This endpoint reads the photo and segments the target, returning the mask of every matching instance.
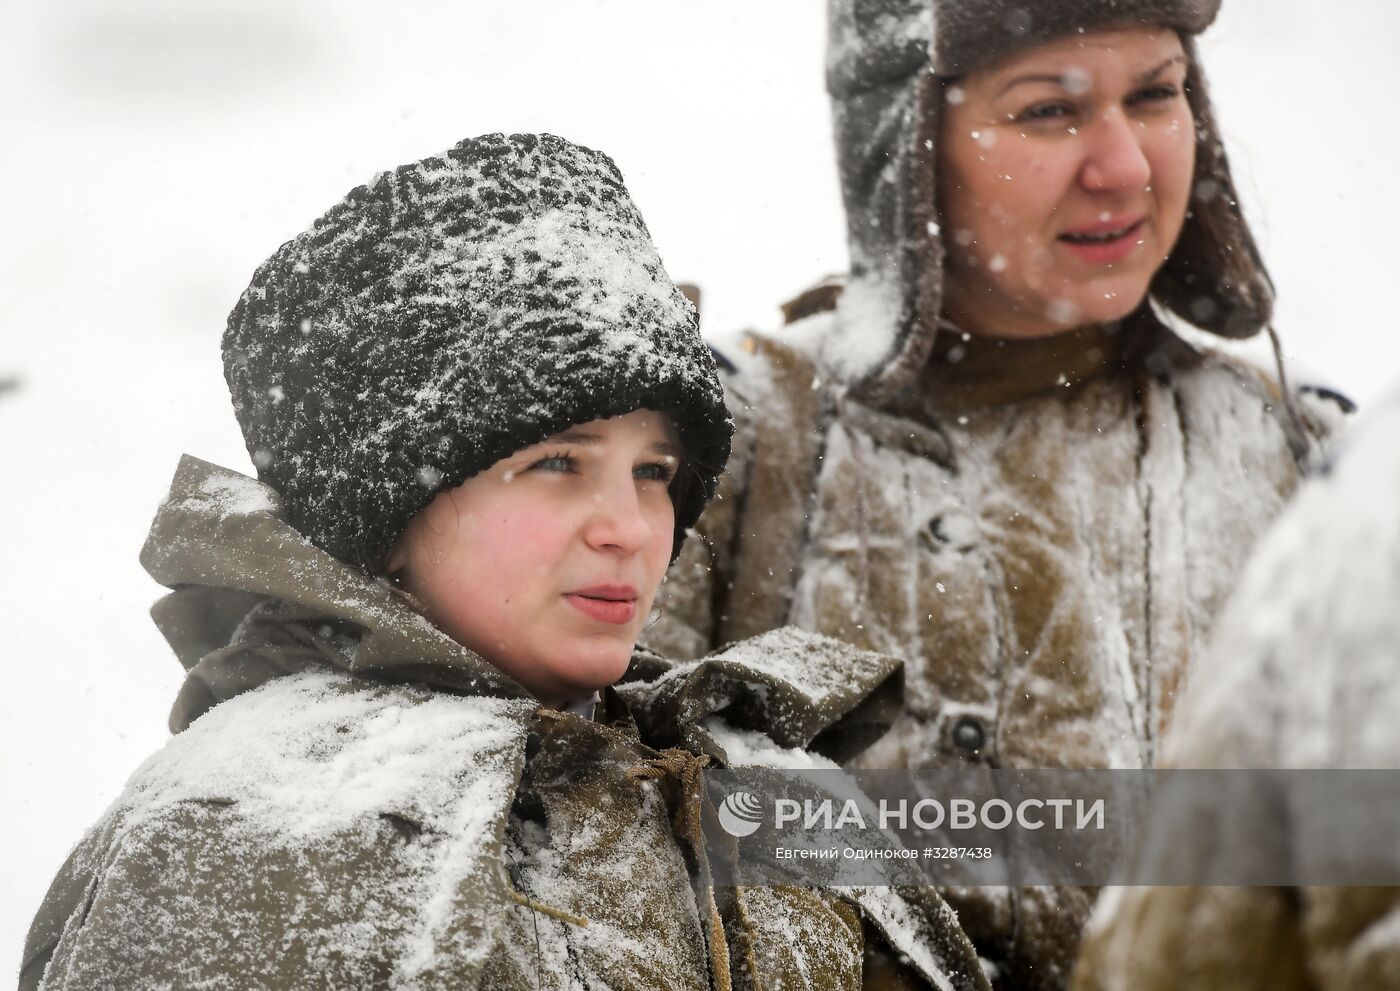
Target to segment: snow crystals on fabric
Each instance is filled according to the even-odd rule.
[[[736,706],[743,713],[730,721],[753,720],[786,746],[807,746],[820,731],[830,727],[898,671],[898,663],[888,656],[854,649],[843,642],[792,627],[784,627],[740,642],[702,660],[679,664],[651,682],[630,682],[619,685],[618,690],[639,712],[668,712],[667,719],[683,732],[702,728],[707,718]]]
[[[213,708],[137,769],[106,819],[128,837],[168,835],[167,846],[189,831],[174,824],[219,810],[219,845],[206,858],[232,857],[250,865],[289,856],[293,864],[312,854],[324,863],[298,882],[309,892],[337,876],[324,862],[375,848],[374,835],[393,820],[433,841],[398,847],[399,870],[380,878],[372,865],[352,860],[340,877],[341,893],[321,891],[330,909],[369,900],[378,905],[376,917],[347,922],[332,910],[330,926],[305,925],[296,935],[315,952],[342,959],[385,955],[394,960],[402,987],[415,987],[416,977],[442,965],[441,954],[484,954],[490,945],[476,933],[452,932],[452,923],[462,912],[463,885],[495,882],[499,828],[515,792],[528,703],[485,697],[461,697],[406,687],[374,686],[347,676],[319,672],[288,675]],[[177,845],[169,847],[167,870],[176,870],[186,852]],[[241,872],[251,890],[271,881]],[[212,934],[204,934],[197,945],[220,945]],[[236,933],[224,950],[237,953]],[[390,885],[375,896],[375,883]],[[236,929],[237,919],[219,920]]]
[[[934,29],[934,12],[931,0],[835,0],[829,6],[827,65],[829,88],[835,93],[842,93],[893,77],[926,59]]]
[[[906,956],[911,964],[932,981],[939,991],[953,991],[954,985],[948,976],[946,966],[928,943],[927,936],[934,928],[895,890],[876,891],[868,888],[846,888],[843,893],[862,909],[864,913],[895,949]],[[939,909],[944,917],[955,922],[957,918],[947,906],[940,904]]]
[[[1305,484],[1255,553],[1217,627],[1210,654],[1195,673],[1167,749],[1168,761],[1179,766],[1212,766],[1220,758],[1229,766],[1334,767],[1400,767],[1400,737],[1395,720],[1388,717],[1400,704],[1395,675],[1396,647],[1400,640],[1400,510],[1400,397],[1399,393],[1361,417],[1343,437],[1326,473]]]
[[[850,687],[856,669],[884,666],[890,662],[888,658],[852,650],[848,644],[789,626],[738,643],[713,656],[710,660],[733,662],[798,688],[813,702],[819,704]]]
[[[502,944],[508,959],[496,963],[527,977],[509,983],[549,989],[669,986],[678,979],[687,990],[707,987],[707,968],[700,955],[702,943],[687,867],[669,828],[669,815],[654,786],[643,786],[635,807],[627,796],[602,795],[596,805],[550,787],[542,797],[548,820],[547,826],[514,821],[508,853],[517,887],[536,902],[586,920],[586,925],[519,907],[511,909]]]
[[[161,505],[141,559],[154,578],[173,588],[191,585],[246,587],[274,580],[289,599],[324,610],[330,615],[352,616],[413,639],[436,653],[463,651],[425,617],[393,597],[382,584],[340,561],[332,560],[284,520],[284,504],[268,486],[233,471],[187,455],[179,463],[167,500]]]
[[[193,492],[188,493],[180,502],[179,508],[185,511],[225,518],[261,512],[276,512],[280,507],[280,501],[275,492],[267,486],[255,480],[233,472],[208,474]]]
[[[841,294],[837,311],[839,319],[827,322],[826,330],[817,346],[819,360],[847,381],[862,379],[882,366],[893,356],[899,329],[899,319],[904,309],[902,289],[892,280],[870,272],[863,277],[851,279]]]
[[[522,732],[505,717],[521,711],[522,703],[488,697],[461,697],[406,688],[367,688],[351,677],[324,673],[304,673],[271,680],[260,688],[214,708],[149,759],[131,777],[116,805],[131,823],[182,801],[217,799],[238,803],[241,818],[291,839],[327,832],[387,810],[416,819],[430,828],[457,831],[458,805],[483,815],[509,796],[514,783],[485,757],[505,754]],[[474,768],[467,779],[444,773],[449,768]]]
[[[714,741],[723,748],[730,766],[738,768],[766,768],[789,770],[840,769],[840,764],[801,748],[783,748],[762,732],[735,728],[721,718],[713,717],[704,722],[704,727]]]

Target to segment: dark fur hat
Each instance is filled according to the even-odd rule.
[[[1192,38],[1214,20],[1220,0],[920,0],[829,0],[828,90],[832,95],[841,180],[847,215],[852,274],[837,308],[857,315],[866,340],[845,344],[844,371],[877,398],[901,389],[928,358],[942,306],[944,246],[935,201],[939,130],[946,81],[1000,55],[1079,30],[1132,25],[1165,26],[1181,31],[1190,61],[1186,90],[1195,118],[1197,138],[1195,193],[1180,239],[1149,289],[1153,301],[1188,322],[1222,336],[1240,338],[1256,334],[1272,317],[1273,289],[1253,239],[1243,219]]]
[[[461,142],[444,153],[382,174],[347,197],[261,265],[230,316],[224,338],[224,365],[237,417],[260,478],[281,492],[292,524],[324,550],[370,570],[380,569],[395,538],[437,492],[458,484],[502,458],[577,423],[648,408],[671,414],[689,461],[677,483],[675,551],[711,495],[728,455],[731,426],[712,354],[699,336],[696,311],[671,282],[610,158],[551,135],[494,135]]]
[[[946,77],[958,76],[975,67],[1018,48],[1033,45],[1082,30],[1133,25],[1172,27],[1187,35],[1197,35],[1211,25],[1218,12],[1221,0],[934,0],[935,27],[932,65],[936,74]]]

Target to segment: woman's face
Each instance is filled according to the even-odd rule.
[[[401,576],[403,587],[423,604],[427,617],[457,641],[479,653],[549,705],[585,696],[616,681],[624,672],[671,555],[675,516],[668,487],[680,461],[680,448],[668,417],[642,409],[624,416],[584,423],[502,460],[456,488],[441,493],[412,520],[389,558],[388,570]]]
[[[1192,186],[1195,155],[1194,121],[1185,96],[1186,56],[1175,30],[1136,28],[1086,33],[1046,43],[974,71],[947,88],[942,122],[939,192],[943,237],[948,248],[945,314],[965,331],[1001,337],[1032,337],[1124,317],[1137,307],[1180,234]]]

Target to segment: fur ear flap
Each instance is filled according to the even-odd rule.
[[[1150,293],[1158,303],[1190,324],[1227,338],[1248,338],[1268,324],[1272,316],[1274,288],[1241,211],[1224,148],[1214,121],[1205,80],[1192,38],[1182,37],[1190,62],[1186,85],[1197,135],[1197,156],[1192,197],[1180,239],[1152,283]]]

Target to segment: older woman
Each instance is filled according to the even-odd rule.
[[[1307,391],[1177,334],[1182,324],[1225,338],[1246,338],[1269,327],[1273,290],[1238,205],[1191,38],[1213,21],[1218,0],[832,0],[829,73],[852,258],[850,279],[815,289],[787,306],[790,328],[776,339],[750,337],[730,386],[741,421],[728,489],[701,524],[709,546],[693,543],[688,568],[672,579],[652,641],[687,654],[789,622],[907,658],[910,706],[903,720],[861,760],[864,766],[1147,767],[1178,690],[1246,553],[1294,489],[1318,442],[1343,418],[1340,404]],[[1062,987],[1089,901],[1086,893],[1040,889],[962,896],[962,918],[1008,987]]]

